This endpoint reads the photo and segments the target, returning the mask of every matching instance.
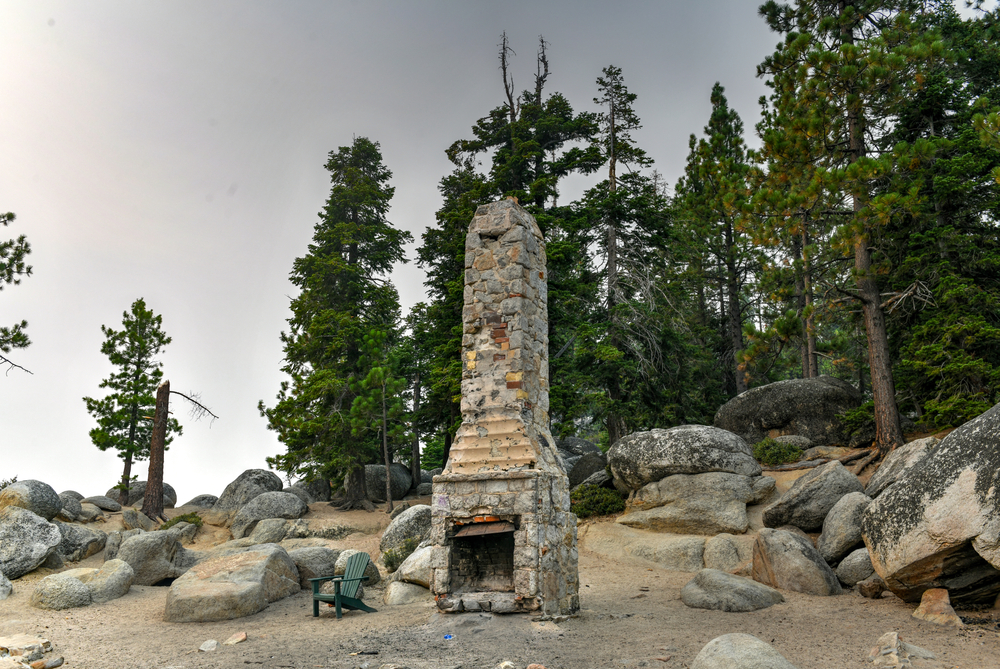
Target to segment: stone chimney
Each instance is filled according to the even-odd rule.
[[[560,472],[548,423],[548,345],[547,291],[545,242],[533,217],[510,199],[479,207],[466,238],[463,338],[462,422],[453,445],[446,473],[495,472],[526,468]]]
[[[466,244],[462,355],[462,420],[444,473],[434,478],[431,540],[434,544],[432,589],[440,609],[450,612],[470,611],[568,613],[579,609],[575,514],[571,514],[567,477],[559,465],[548,425],[548,384],[547,291],[545,243],[535,220],[511,198],[479,207],[469,229]]]

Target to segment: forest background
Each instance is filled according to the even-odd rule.
[[[746,129],[718,84],[711,90],[705,128],[692,134],[683,178],[669,182],[640,142],[642,91],[630,86],[629,70],[609,66],[596,73],[592,99],[573,100],[556,93],[558,50],[540,40],[535,58],[516,55],[502,37],[495,85],[498,104],[468,120],[474,126],[446,149],[454,170],[440,181],[441,204],[434,223],[417,238],[417,263],[427,274],[425,300],[404,313],[388,273],[403,257],[407,234],[390,225],[390,165],[384,164],[374,132],[330,152],[327,168],[334,185],[309,249],[293,265],[292,282],[300,288],[283,341],[291,384],[274,400],[267,396],[259,406],[287,450],[271,461],[288,473],[338,476],[378,457],[383,435],[371,416],[372,369],[390,370],[397,383],[381,385],[406,413],[409,435],[397,430],[392,448],[405,458],[419,434],[430,465],[457,423],[464,233],[477,204],[513,195],[536,216],[548,239],[553,433],[589,437],[605,445],[629,431],[687,423],[710,423],[716,408],[739,391],[771,381],[827,373],[849,380],[877,401],[852,418],[859,426],[880,416],[879,444],[887,449],[901,439],[895,409],[930,428],[960,424],[998,401],[997,213],[997,56],[994,11],[960,18],[950,3],[855,3],[799,2],[793,10],[769,3],[760,12],[779,48],[759,55],[758,76],[771,84],[756,128]],[[576,174],[595,175],[593,185],[571,200],[559,187]]]

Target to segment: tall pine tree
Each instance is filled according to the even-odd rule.
[[[372,508],[366,498],[364,465],[375,461],[381,447],[375,435],[360,440],[352,434],[350,410],[358,392],[351,384],[367,377],[372,363],[364,357],[364,338],[373,328],[384,332],[395,327],[399,314],[398,295],[387,277],[394,263],[405,261],[403,245],[413,239],[409,233],[394,228],[386,217],[394,190],[388,183],[392,174],[382,161],[379,143],[357,136],[351,145],[330,153],[327,166],[333,186],[305,256],[295,259],[290,279],[302,291],[292,300],[288,331],[281,334],[286,359],[282,369],[291,378],[281,384],[276,403],[270,408],[259,402],[259,410],[287,448],[286,452],[268,459],[269,464],[289,474],[302,473],[343,480],[348,499],[345,508]]]

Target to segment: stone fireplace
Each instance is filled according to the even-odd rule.
[[[575,515],[570,512],[568,479],[558,464],[555,447],[548,426],[548,385],[547,290],[544,241],[534,218],[511,199],[478,207],[466,240],[463,339],[462,420],[444,472],[433,479],[431,540],[434,545],[432,590],[441,611],[540,612],[546,614],[567,614],[579,609]]]

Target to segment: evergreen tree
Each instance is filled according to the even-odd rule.
[[[296,473],[343,479],[348,499],[345,507],[372,508],[366,499],[364,465],[374,461],[379,450],[376,438],[360,439],[353,437],[349,411],[357,394],[350,384],[368,376],[368,364],[364,356],[364,337],[373,329],[389,332],[398,320],[398,295],[386,277],[395,263],[405,261],[403,245],[413,239],[409,233],[394,228],[386,218],[394,188],[387,184],[392,174],[383,163],[378,143],[359,136],[351,144],[330,153],[327,166],[333,186],[305,256],[295,259],[290,279],[302,291],[292,300],[288,331],[281,334],[286,359],[282,369],[291,378],[281,384],[275,405],[267,408],[262,400],[257,407],[288,450],[267,460],[269,464],[291,475]]]
[[[592,171],[601,163],[599,151],[589,143],[596,130],[594,114],[575,112],[562,94],[546,94],[545,87],[550,75],[546,42],[540,38],[533,89],[516,94],[510,60],[513,53],[504,34],[498,51],[506,101],[472,126],[472,138],[455,141],[446,152],[457,168],[441,181],[440,190],[445,201],[436,216],[438,225],[426,229],[418,253],[419,262],[427,273],[428,298],[425,335],[420,344],[428,351],[429,373],[417,420],[428,440],[442,439],[446,459],[452,436],[460,422],[461,344],[461,312],[463,304],[465,237],[477,207],[506,196],[514,196],[534,215],[547,239],[549,294],[581,296],[579,277],[580,253],[587,254],[571,207],[557,207],[559,181],[569,174]],[[569,345],[551,371],[554,379],[574,357],[577,325],[585,312],[578,300],[552,301],[549,310],[551,347]],[[487,175],[476,172],[477,161],[483,153],[492,153]],[[552,415],[565,415],[557,387],[553,389]],[[578,394],[579,385],[566,384],[567,394]]]
[[[628,317],[633,306],[647,311],[653,304],[648,299],[643,305],[632,299],[638,294],[650,295],[651,277],[640,270],[644,265],[641,233],[652,227],[650,217],[655,211],[653,204],[658,196],[650,179],[636,172],[621,173],[620,165],[628,169],[647,167],[653,162],[635,142],[631,133],[642,127],[633,105],[638,96],[628,91],[621,68],[608,65],[597,80],[599,95],[593,101],[603,109],[598,118],[599,128],[595,143],[608,170],[608,178],[587,192],[585,200],[595,238],[603,254],[605,265],[603,293],[605,301],[604,319],[605,327],[599,343],[590,349],[602,368],[601,380],[607,396],[603,411],[609,443],[613,444],[627,433],[623,379],[638,373],[643,356],[629,358],[623,350],[629,343],[626,332],[629,326],[647,326],[632,331],[640,336],[631,341],[655,341],[658,337],[657,322],[646,314],[637,318]]]
[[[843,214],[833,241],[839,249],[854,254],[853,288],[847,291],[860,303],[867,336],[876,428],[876,443],[883,454],[903,443],[885,316],[871,247],[880,227],[895,212],[914,205],[915,193],[894,191],[874,194],[878,181],[897,167],[891,152],[878,153],[879,140],[888,130],[910,83],[922,80],[921,68],[941,57],[941,46],[933,33],[917,29],[908,10],[919,8],[921,3],[905,0],[799,0],[793,5],[783,5],[771,0],[759,8],[771,28],[786,38],[758,68],[758,75],[772,77],[772,85],[802,98],[801,112],[808,114],[807,127],[821,136],[823,170],[816,172],[825,187],[846,199],[851,205]]]
[[[692,260],[703,280],[719,286],[720,312],[727,315],[724,319],[725,335],[729,342],[725,363],[732,372],[734,395],[747,390],[746,373],[740,357],[744,347],[743,328],[745,319],[744,286],[758,262],[749,239],[741,229],[739,219],[749,193],[747,180],[749,169],[743,137],[743,124],[738,114],[728,106],[723,87],[717,81],[711,92],[712,113],[703,138],[689,137],[690,150],[685,175],[676,186],[677,198],[687,232],[688,245],[694,252]]]
[[[7,284],[19,285],[22,276],[30,276],[33,268],[25,263],[25,258],[31,251],[30,245],[23,234],[14,239],[0,241],[0,290]],[[28,323],[24,320],[10,326],[0,326],[0,353],[7,354],[13,349],[25,348],[31,343],[25,331]],[[8,212],[0,215],[0,225],[5,227],[15,220],[15,214]],[[25,369],[3,355],[0,355],[0,365],[9,365],[11,370],[15,367]]]
[[[363,339],[363,366],[367,368],[367,375],[362,379],[356,377],[351,380],[351,389],[355,396],[350,411],[352,434],[363,438],[372,434],[381,436],[383,459],[386,470],[386,514],[393,510],[391,484],[392,445],[401,443],[409,436],[401,419],[405,412],[405,405],[401,394],[408,382],[395,372],[399,360],[394,360],[387,344],[387,333],[374,328]]]
[[[879,243],[884,255],[878,269],[885,275],[888,297],[890,342],[898,352],[897,374],[901,381],[900,402],[931,427],[945,427],[962,424],[1000,401],[1000,188],[992,176],[1000,167],[1000,152],[975,131],[976,116],[993,110],[1000,101],[1000,48],[997,41],[997,11],[963,22],[951,5],[942,5],[915,17],[925,28],[941,34],[950,56],[925,71],[923,84],[902,106],[898,123],[888,140],[906,168],[895,174],[891,189],[920,192],[918,204],[890,220]]]
[[[98,385],[111,391],[102,399],[83,397],[87,410],[97,421],[98,425],[90,431],[91,441],[103,452],[113,447],[125,463],[119,489],[119,500],[123,505],[127,500],[130,484],[134,478],[131,474],[132,463],[149,458],[153,424],[148,419],[155,413],[156,391],[162,379],[161,363],[157,358],[171,339],[162,329],[162,317],[146,307],[144,300],[140,297],[131,306],[130,311],[123,312],[122,329],[117,331],[102,324],[101,328],[105,338],[100,350],[117,370]],[[181,434],[182,428],[176,419],[170,419],[165,423],[164,448],[172,441],[172,436]]]

